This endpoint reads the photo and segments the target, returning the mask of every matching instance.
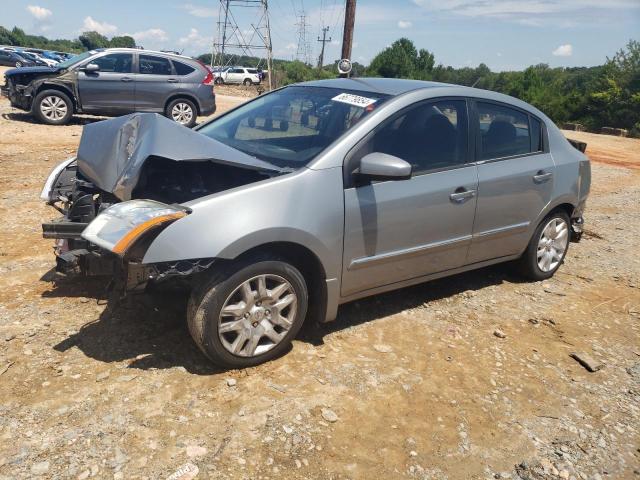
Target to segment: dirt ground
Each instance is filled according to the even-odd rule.
[[[0,478],[96,478],[135,479],[194,478],[233,479],[508,479],[640,479],[640,256],[640,141],[569,132],[570,136],[587,142],[594,173],[583,242],[571,245],[566,262],[552,280],[526,284],[507,266],[498,266],[416,286],[343,306],[336,322],[322,326],[308,325],[287,355],[266,365],[242,371],[221,371],[211,366],[191,341],[184,319],[185,298],[143,296],[108,313],[103,300],[107,281],[55,277],[51,241],[42,239],[40,224],[58,215],[37,198],[46,175],[57,163],[75,153],[85,117],[64,128],[39,125],[1,99],[0,108]],[[591,374],[568,355],[584,351],[605,367]],[[220,112],[239,101],[219,95]]]

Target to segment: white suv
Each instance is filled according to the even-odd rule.
[[[259,84],[261,80],[258,70],[254,68],[236,67],[231,67],[226,70],[221,72],[217,79],[216,79],[218,83],[242,84],[248,86],[254,84]]]

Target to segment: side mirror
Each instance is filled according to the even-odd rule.
[[[412,168],[411,164],[400,158],[380,152],[376,152],[365,155],[361,160],[359,169],[354,172],[358,177],[374,180],[403,180],[411,178]]]
[[[90,63],[86,65],[85,65],[83,69],[84,71],[88,73],[97,72],[100,70],[100,66],[94,63]]]

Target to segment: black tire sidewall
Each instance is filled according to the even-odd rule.
[[[547,224],[554,218],[560,218],[566,222],[568,229],[570,230],[570,219],[566,212],[560,211],[556,211],[546,216],[538,225],[532,237],[525,253],[522,259],[522,267],[526,276],[534,280],[544,280],[553,276],[563,263],[569,248],[570,241],[567,241],[567,247],[563,253],[562,257],[557,266],[552,270],[548,272],[544,272],[539,268],[537,260],[537,248],[542,231]],[[568,237],[571,235],[569,230]]]
[[[205,287],[191,298],[191,314],[202,316],[200,339],[194,338],[206,355],[215,363],[227,368],[242,368],[257,365],[263,363],[279,356],[287,350],[300,329],[306,316],[308,304],[308,292],[305,280],[301,273],[293,266],[285,262],[277,260],[263,260],[241,267],[222,280],[215,278]],[[218,317],[224,303],[231,293],[241,284],[245,281],[261,274],[271,274],[278,275],[286,279],[292,286],[298,298],[298,310],[292,327],[282,341],[270,350],[260,355],[252,357],[242,357],[234,355],[226,350],[219,338],[218,331]]]
[[[64,125],[68,123],[73,115],[74,112],[73,105],[70,98],[64,93],[57,90],[45,90],[37,94],[33,102],[32,111],[35,117],[42,123],[50,125]],[[67,107],[67,113],[61,120],[55,121],[49,119],[41,112],[41,105],[42,99],[51,96],[57,96],[65,102]]]
[[[171,112],[174,106],[179,103],[188,103],[194,113],[190,122],[186,124],[181,124],[188,128],[192,127],[196,124],[198,112],[196,107],[193,101],[189,99],[180,97],[182,98],[177,98],[170,101],[165,110],[165,116],[174,122]]]
[[[250,79],[245,79],[243,82],[244,85],[246,86],[250,86],[252,83]]]

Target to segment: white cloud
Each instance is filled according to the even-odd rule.
[[[143,41],[167,41],[168,37],[167,33],[163,30],[158,28],[152,28],[147,30],[136,32],[132,34],[128,34],[132,37],[138,42]]]
[[[432,12],[478,18],[486,18],[510,21],[527,26],[547,26],[551,24],[557,26],[567,26],[567,19],[571,18],[570,25],[576,25],[583,24],[585,20],[599,20],[604,15],[610,16],[625,10],[636,9],[640,8],[640,3],[636,0],[610,0],[606,2],[599,0],[455,0],[449,0],[445,2],[436,0],[412,0],[414,4]]]
[[[183,46],[187,46],[189,48],[198,48],[207,47],[211,45],[213,40],[212,37],[201,35],[196,28],[191,28],[188,35],[179,39],[178,43]]]
[[[408,29],[412,27],[412,23],[411,21],[399,20],[397,24],[400,29]]]
[[[207,7],[198,5],[190,4],[192,3],[187,3],[182,7],[191,15],[196,17],[205,18],[210,18],[217,17],[218,13],[217,9]]]
[[[34,18],[39,21],[43,21],[47,19],[53,15],[52,11],[46,8],[40,6],[30,5],[26,8]]]
[[[563,44],[565,45],[561,45],[554,50],[553,49],[552,55],[557,56],[563,57],[567,57],[571,56],[573,52],[573,48],[571,44]]]
[[[101,34],[106,36],[115,34],[118,29],[115,25],[110,24],[106,22],[100,22],[93,19],[90,15],[84,19],[83,26],[81,31],[95,31]]]

